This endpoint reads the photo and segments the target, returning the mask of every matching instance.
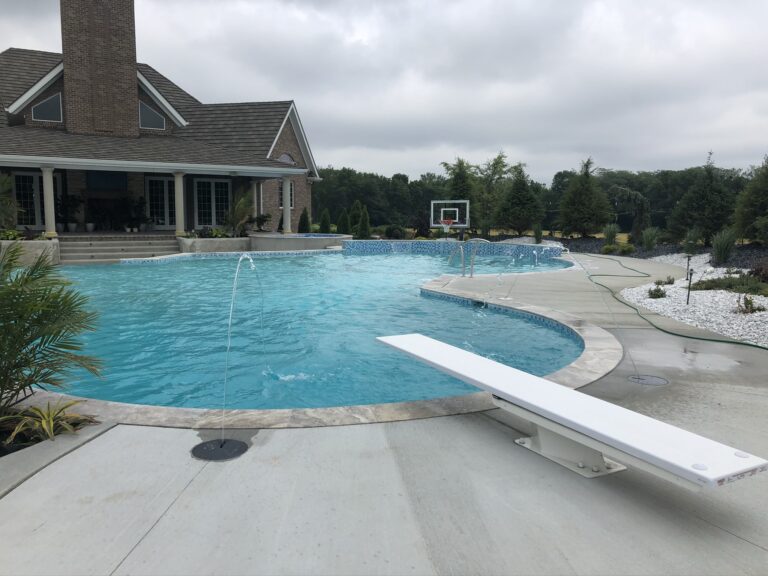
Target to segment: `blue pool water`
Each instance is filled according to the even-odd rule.
[[[442,274],[457,272],[441,257],[408,255],[374,256],[348,256],[338,253],[312,256],[257,258],[255,272],[243,261],[239,278],[229,365],[228,407],[259,409],[321,407],[416,400],[461,395],[478,390],[427,367],[375,341],[376,336],[420,332],[541,376],[572,362],[583,350],[579,338],[525,318],[420,295],[419,285]],[[101,265],[61,269],[90,300],[90,306],[100,312],[97,331],[86,336],[86,352],[104,360],[104,380],[78,374],[69,390],[70,394],[120,402],[183,407],[216,408],[221,406],[230,297],[237,259],[194,259],[165,264]],[[479,260],[476,273],[532,271],[530,264],[511,266],[508,258]],[[569,266],[556,260],[538,267],[538,271]]]

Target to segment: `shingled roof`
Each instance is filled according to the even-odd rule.
[[[292,101],[221,104],[204,104],[147,64],[137,63],[137,69],[187,122],[186,126],[176,128],[173,135],[126,138],[72,134],[64,131],[26,126],[9,126],[6,109],[63,60],[60,53],[10,48],[0,54],[0,155],[35,156],[152,162],[176,162],[190,164],[254,166],[269,168],[289,168],[284,164],[266,158],[292,106]]]

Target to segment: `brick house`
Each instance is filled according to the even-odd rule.
[[[234,202],[246,195],[253,200],[253,215],[270,214],[272,219],[266,228],[276,229],[282,216],[285,233],[296,229],[302,208],[310,209],[312,183],[319,175],[295,105],[292,101],[215,104],[203,104],[148,65],[136,62],[135,29],[133,0],[94,2],[90,0],[61,0],[62,54],[13,48],[0,52],[0,171],[10,176],[19,209],[18,227],[43,231],[51,238],[66,225],[81,232],[89,222],[100,230],[119,230],[138,223],[180,234],[190,230],[223,225]]]

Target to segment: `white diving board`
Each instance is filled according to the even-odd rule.
[[[768,470],[768,461],[753,455],[621,407],[425,336],[420,333],[382,337],[377,339],[457,378],[491,393],[497,405],[530,422],[535,429],[531,437],[518,439],[517,443],[588,477],[594,477],[626,469],[621,464],[640,468],[691,489],[721,486]]]

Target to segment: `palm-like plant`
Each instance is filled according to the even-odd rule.
[[[52,407],[49,401],[44,409],[33,405],[18,413],[0,417],[0,425],[9,424],[13,425],[13,430],[5,441],[5,444],[11,444],[19,434],[27,438],[31,441],[54,440],[55,435],[62,433],[75,433],[77,429],[87,424],[98,422],[93,417],[85,415],[67,413],[67,409],[83,401],[70,401],[63,404],[60,400]]]
[[[101,363],[96,359],[79,353],[84,345],[76,338],[81,332],[93,330],[97,314],[86,310],[87,298],[72,288],[67,280],[58,275],[46,256],[41,255],[30,266],[20,267],[21,245],[14,242],[0,257],[0,413],[4,412],[25,391],[33,386],[46,387],[61,387],[64,383],[63,378],[75,368],[81,368],[99,376]]]

